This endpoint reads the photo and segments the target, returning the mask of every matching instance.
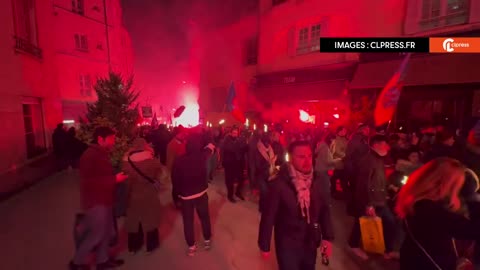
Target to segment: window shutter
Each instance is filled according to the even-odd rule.
[[[296,29],[295,27],[291,27],[288,32],[287,36],[288,42],[287,47],[288,45],[288,55],[293,57],[294,56],[296,55]]]
[[[84,80],[84,76],[82,75],[79,76],[80,92],[81,96],[84,96],[85,95],[84,91],[85,87],[84,84],[85,86]]]
[[[85,88],[86,94],[87,96],[91,96],[92,94],[92,88],[91,77],[90,75],[86,75],[85,78]]]
[[[85,35],[82,35],[81,38],[81,48],[86,50],[88,49],[88,45],[87,38]]]
[[[75,47],[78,48],[76,49],[81,48],[80,36],[77,34],[74,35],[75,43]]]

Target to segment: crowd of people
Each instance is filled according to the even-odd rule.
[[[239,127],[186,129],[180,126],[170,131],[164,125],[140,132],[125,156],[121,172],[114,172],[109,159],[109,152],[115,144],[115,132],[108,128],[97,128],[94,135],[95,142],[85,150],[78,161],[84,221],[90,233],[82,240],[70,265],[70,269],[88,269],[88,254],[95,250],[98,269],[108,269],[122,265],[123,261],[108,257],[108,249],[115,226],[115,218],[112,213],[115,201],[115,185],[127,180],[129,189],[126,216],[129,252],[137,253],[142,249],[146,238],[146,252],[153,252],[158,246],[158,226],[160,222],[158,191],[167,183],[171,183],[173,205],[182,212],[187,254],[193,257],[198,248],[194,232],[194,212],[198,214],[202,227],[204,241],[202,247],[208,250],[213,246],[208,200],[208,189],[217,169],[223,168],[228,201],[233,204],[250,198],[258,203],[260,215],[258,245],[263,257],[268,259],[273,229],[277,262],[280,270],[314,270],[317,259],[317,249],[321,251],[322,263],[328,264],[334,238],[331,209],[332,198],[346,201],[346,212],[355,219],[348,242],[351,252],[362,260],[368,260],[370,256],[362,249],[360,217],[381,217],[385,244],[384,258],[388,260],[400,260],[401,269],[456,269],[459,261],[465,262],[467,258],[474,263],[480,263],[480,248],[475,248],[474,242],[480,239],[480,218],[477,174],[480,169],[480,127],[474,127],[465,140],[443,127],[404,134],[400,131],[389,135],[361,123],[351,135],[346,127],[338,127],[334,133],[327,128],[292,132],[277,130],[266,132]]]

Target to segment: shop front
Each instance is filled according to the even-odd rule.
[[[317,117],[317,121],[322,123],[342,111],[348,110],[348,99],[345,99],[344,93],[347,86],[353,75],[355,68],[355,63],[345,63],[300,69],[290,70],[272,73],[257,75],[255,79],[255,86],[253,90],[257,99],[267,110],[274,111],[267,118],[275,122],[280,118],[288,118],[293,115],[290,111],[306,110]]]
[[[87,104],[86,102],[78,101],[69,101],[64,100],[62,103],[63,121],[65,125],[70,126],[76,126],[78,125],[81,118],[85,119],[86,118],[87,108]]]
[[[480,91],[480,78],[478,71],[480,60],[480,55],[470,54],[414,54],[409,62],[396,114],[392,122],[393,127],[401,127],[405,126],[414,129],[424,126],[441,124],[456,128],[468,129],[479,115],[478,105],[474,99],[476,91]],[[361,99],[370,99],[374,105],[374,100],[399,67],[404,56],[398,55],[387,60],[366,61],[359,64],[351,82],[349,92],[352,97],[353,104],[357,104]]]

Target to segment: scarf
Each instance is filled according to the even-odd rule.
[[[275,157],[274,152],[272,147],[270,146],[267,148],[260,140],[257,144],[257,148],[260,153],[263,157],[270,165],[270,166],[274,165],[275,161]]]
[[[297,192],[297,198],[303,217],[307,218],[307,223],[310,223],[310,188],[312,184],[313,174],[313,170],[306,174],[302,173],[297,170],[290,164],[288,164],[289,168],[289,172],[293,183]]]
[[[277,158],[274,153],[273,148],[270,146],[267,148],[260,140],[257,144],[257,148],[260,153],[264,159],[268,162],[269,166],[269,180],[273,179],[276,175],[275,163]]]

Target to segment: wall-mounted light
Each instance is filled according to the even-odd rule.
[[[73,120],[63,120],[63,123],[66,124],[73,124],[76,122]]]
[[[219,125],[221,125],[225,123],[225,121],[226,120],[222,119],[219,121]]]

